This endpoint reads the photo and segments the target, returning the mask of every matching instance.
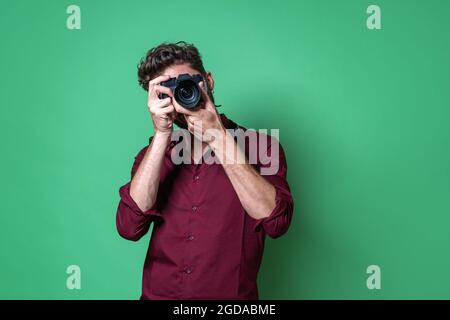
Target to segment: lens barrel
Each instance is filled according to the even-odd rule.
[[[189,109],[195,108],[199,102],[201,97],[201,93],[197,83],[191,80],[184,80],[179,82],[177,86],[174,90],[174,97],[179,104],[183,107]]]

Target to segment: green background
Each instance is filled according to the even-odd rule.
[[[117,189],[127,181],[134,156],[153,134],[144,92],[137,84],[136,65],[147,49],[164,41],[186,40],[198,46],[216,81],[216,102],[223,105],[222,112],[248,128],[280,128],[280,139],[286,151],[289,167],[288,177],[295,201],[294,219],[288,234],[277,240],[268,239],[259,281],[261,299],[450,298],[450,112],[449,1],[369,1],[331,0],[285,1],[86,1],[21,1],[1,1],[0,22],[1,141],[0,298],[63,299],[137,299],[140,293],[141,273],[149,235],[136,244],[119,238],[115,228],[115,213],[119,198]],[[66,290],[66,267],[74,263],[82,267],[81,290]],[[382,290],[366,289],[366,267],[373,264],[381,266]],[[367,8],[372,3],[382,7],[382,30],[367,30]],[[81,6],[81,30],[66,29],[66,7],[72,3]]]

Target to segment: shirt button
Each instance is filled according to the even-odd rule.
[[[192,268],[188,267],[186,267],[185,266],[184,271],[186,274],[191,274],[192,272]]]
[[[194,236],[193,235],[189,235],[187,238],[188,241],[190,241],[194,240]]]
[[[199,180],[199,176],[197,175],[195,175],[194,178],[195,181]]]
[[[198,207],[196,206],[192,206],[192,211],[195,212],[197,211]]]

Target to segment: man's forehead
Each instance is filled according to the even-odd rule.
[[[183,65],[177,65],[171,66],[165,69],[163,73],[163,75],[166,75],[172,77],[176,77],[181,74],[187,74],[194,75],[199,73],[199,72],[192,68],[190,65],[186,64],[181,64]]]

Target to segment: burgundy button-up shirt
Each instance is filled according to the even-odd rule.
[[[160,176],[160,184],[156,204],[146,212],[142,212],[130,196],[130,182],[120,188],[120,200],[116,217],[117,228],[120,235],[127,239],[136,241],[146,234],[153,221],[154,225],[146,258],[144,264],[141,299],[258,299],[257,276],[263,253],[265,235],[275,238],[285,233],[289,227],[293,210],[293,202],[286,179],[287,167],[284,152],[279,145],[279,156],[272,161],[278,161],[278,171],[272,175],[262,175],[276,188],[276,206],[269,217],[259,220],[255,220],[247,214],[221,164],[186,164],[176,165],[172,162],[170,153],[176,142],[168,145]],[[148,147],[144,147],[135,158],[131,173],[133,177]],[[225,128],[238,128],[235,123],[223,116]],[[258,170],[267,165],[259,162],[253,166]],[[268,142],[267,146],[269,154],[271,146]],[[259,140],[262,135],[256,133]]]

